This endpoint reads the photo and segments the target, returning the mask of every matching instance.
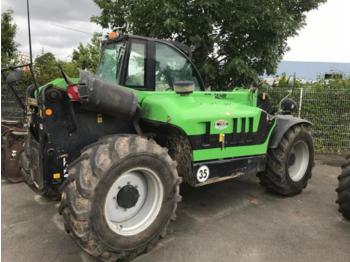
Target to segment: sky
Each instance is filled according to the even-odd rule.
[[[90,22],[90,17],[94,15],[98,15],[100,11],[92,0],[30,0],[32,39],[34,56],[40,54],[42,50],[51,52],[61,59],[69,60],[72,50],[78,46],[79,42],[85,43],[89,42],[93,32],[101,32],[102,28]],[[318,10],[313,10],[307,14],[306,26],[298,32],[298,36],[288,39],[288,44],[291,50],[285,54],[284,60],[293,61],[341,62],[346,63],[350,63],[350,35],[348,32],[350,24],[350,0],[328,0],[325,4],[321,5]],[[20,51],[28,54],[28,38],[26,18],[26,0],[2,0],[1,5],[2,11],[11,8],[14,12],[14,18],[17,24],[18,28],[16,40],[20,45]],[[68,28],[74,29],[82,32],[68,30]]]
[[[306,26],[298,32],[298,36],[288,40],[290,51],[285,54],[284,60],[295,61],[329,62],[337,62],[350,63],[350,35],[349,31],[350,23],[350,0],[328,0],[325,4],[321,5],[318,10],[313,10],[307,14]]]
[[[30,0],[31,26],[33,53],[34,57],[43,51],[51,52],[61,59],[69,60],[73,49],[77,47],[80,42],[85,43],[89,42],[94,32],[99,32],[103,29],[90,21],[90,17],[100,13],[99,9],[92,0]],[[29,55],[28,39],[26,5],[26,0],[1,0],[1,6],[2,12],[10,8],[14,11],[14,19],[17,25],[17,31],[16,40],[20,45],[20,50]],[[72,28],[86,33],[69,30],[66,28]]]

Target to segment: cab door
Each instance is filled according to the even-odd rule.
[[[194,90],[199,91],[203,89],[202,82],[200,78],[197,70],[190,60],[180,51],[175,47],[169,44],[162,42],[153,42],[154,48],[154,81],[155,91],[166,91],[173,90],[175,82],[180,81],[192,81],[194,85]]]
[[[136,39],[130,38],[126,51],[126,53],[123,71],[122,83],[121,84],[128,87],[138,89],[147,89],[149,82],[149,74],[147,68],[148,61],[147,56],[147,40],[140,39]]]

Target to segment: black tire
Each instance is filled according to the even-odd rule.
[[[187,183],[188,185],[195,186],[197,181],[193,175],[192,162],[192,150],[190,142],[187,136],[181,132],[173,130],[170,131],[166,130],[162,130],[155,139],[161,145],[169,149],[169,154],[173,160],[177,162],[177,171],[179,176],[183,178],[183,182]]]
[[[20,169],[24,181],[33,192],[40,195],[46,199],[51,201],[55,201],[60,200],[61,195],[57,187],[57,189],[55,189],[50,187],[46,187],[45,186],[43,190],[40,190],[35,186],[32,172],[35,172],[36,168],[33,167],[34,164],[38,165],[40,161],[33,160],[31,156],[30,143],[29,144],[30,137],[28,136],[24,143],[23,149],[24,148],[19,157],[19,161]]]
[[[80,247],[89,254],[103,261],[129,260],[150,250],[160,238],[165,236],[170,221],[175,219],[175,213],[177,205],[181,198],[179,194],[179,185],[181,180],[176,172],[176,162],[171,159],[166,149],[159,146],[156,142],[134,135],[117,135],[104,138],[86,148],[78,159],[72,162],[69,168],[69,176],[63,188],[60,211],[63,217],[66,230]],[[119,234],[111,229],[104,214],[104,204],[109,190],[117,179],[121,177],[123,173],[135,167],[144,167],[150,169],[156,173],[164,189],[164,195],[159,212],[154,221],[145,229],[135,235],[127,236]]]
[[[341,175],[338,176],[338,180],[339,182],[337,190],[336,189],[338,196],[336,201],[339,205],[339,211],[345,218],[350,219],[350,156],[348,156],[345,162],[342,166],[342,170]]]
[[[303,189],[307,186],[308,181],[312,175],[312,169],[314,165],[314,153],[313,140],[307,127],[303,125],[296,125],[286,132],[277,148],[273,149],[272,148],[268,149],[266,169],[264,172],[258,174],[261,183],[268,191],[285,196],[292,196],[301,193]],[[309,159],[306,170],[301,178],[297,181],[292,180],[288,169],[289,165],[288,164],[291,150],[295,144],[301,141],[308,147],[309,155]]]
[[[18,163],[22,153],[23,153],[23,149],[21,149],[16,153],[18,154],[16,158],[17,159],[11,159],[10,161],[10,156],[6,153],[10,153],[13,149],[18,150],[18,147],[14,146],[13,142],[12,141],[12,145],[8,143],[8,138],[11,138],[11,133],[9,132],[4,132],[1,136],[1,176],[4,178],[10,183],[14,184],[23,182],[24,180],[18,167]],[[12,135],[12,140],[15,139]]]

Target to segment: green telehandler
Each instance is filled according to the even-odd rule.
[[[100,61],[96,76],[81,70],[79,79],[70,79],[62,70],[62,77],[40,87],[30,86],[27,90],[26,106],[28,131],[20,157],[21,172],[27,184],[38,193],[48,198],[61,200],[59,211],[63,216],[67,231],[81,248],[91,255],[104,261],[129,260],[151,249],[166,234],[169,223],[174,220],[177,205],[180,200],[179,186],[182,181],[191,186],[197,187],[245,175],[257,175],[262,185],[269,191],[284,196],[292,196],[300,193],[308,185],[314,162],[314,148],[310,132],[311,122],[290,115],[296,104],[285,98],[277,114],[271,114],[266,96],[255,89],[232,88],[229,92],[206,91],[200,74],[190,59],[191,53],[189,48],[176,42],[112,32],[102,43]]]

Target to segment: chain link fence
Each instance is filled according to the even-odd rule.
[[[23,110],[20,107],[14,95],[13,94],[6,85],[1,85],[1,117],[2,119],[11,120],[18,120],[22,121],[24,118]],[[25,98],[25,92],[23,91],[18,90],[19,95],[22,100],[23,102]]]
[[[277,107],[282,98],[288,96],[298,103],[298,109],[295,115],[308,120],[314,124],[313,129],[313,134],[315,146],[318,153],[345,153],[350,151],[350,89],[331,89],[327,88],[317,89],[309,87],[296,88],[292,93],[290,89],[279,87],[274,87],[266,90],[270,96],[274,106]],[[19,120],[23,119],[23,113],[13,95],[6,86],[1,86],[1,95],[2,99],[1,106],[2,119]],[[20,96],[24,98],[24,92],[19,92]]]
[[[335,89],[325,88],[319,89],[310,87],[296,88],[293,92],[289,89],[278,87],[274,87],[267,90],[272,101],[273,105],[277,106],[280,100],[287,95],[298,103],[298,109],[295,115],[308,120],[314,124],[312,129],[316,151],[319,153],[345,153],[350,151],[350,89]]]

